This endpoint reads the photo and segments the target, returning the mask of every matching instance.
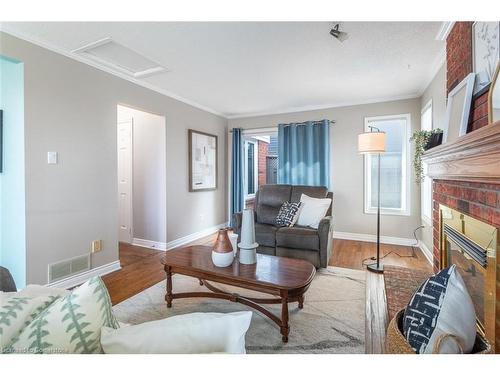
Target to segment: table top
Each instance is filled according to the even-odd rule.
[[[217,277],[221,277],[235,281],[274,286],[279,288],[288,290],[302,288],[310,284],[316,272],[315,267],[310,263],[304,260],[295,259],[261,254],[257,254],[257,263],[252,265],[240,264],[236,257],[231,266],[225,267],[217,267],[213,264],[211,256],[212,248],[207,246],[190,246],[167,251],[162,263],[167,267],[172,267],[173,271],[183,270],[188,272],[178,272],[189,274],[189,271],[196,271]]]

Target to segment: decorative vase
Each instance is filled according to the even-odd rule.
[[[256,263],[257,256],[256,255],[256,250],[259,244],[255,242],[254,210],[250,209],[244,209],[242,215],[241,240],[238,245],[239,249],[239,262],[242,264],[252,264]]]
[[[230,241],[228,236],[227,229],[220,229],[215,243],[213,247],[212,254],[212,260],[215,266],[220,267],[226,267],[232,264],[234,258],[233,249]]]
[[[228,235],[230,240],[233,251],[233,256],[236,257],[237,253],[237,244],[238,234],[234,233],[229,233]]]

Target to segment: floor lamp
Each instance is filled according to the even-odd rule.
[[[383,265],[380,264],[380,178],[380,160],[381,162],[380,154],[385,152],[385,133],[380,131],[378,128],[369,126],[370,132],[361,133],[358,137],[358,151],[362,154],[376,154],[378,159],[377,192],[377,252],[376,263],[368,265],[367,269],[372,272],[381,273],[383,272]]]

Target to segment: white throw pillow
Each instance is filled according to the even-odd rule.
[[[109,294],[102,280],[98,277],[94,277],[64,297],[59,298],[37,316],[14,340],[9,350],[14,353],[102,353],[100,342],[101,328],[106,325],[117,329],[119,325],[113,314]]]
[[[222,353],[245,354],[245,335],[250,325],[252,312],[246,311],[226,314],[218,313],[196,313],[181,315],[117,329],[103,328],[101,332],[101,344],[105,353],[110,354],[185,354]]]
[[[296,224],[300,226],[304,226],[313,228],[317,229],[321,220],[324,218],[331,204],[332,200],[329,198],[325,198],[319,199],[310,197],[302,193],[300,201],[301,203],[301,208],[299,216]]]
[[[31,323],[35,317],[45,309],[59,297],[67,295],[69,292],[63,289],[46,287],[35,285],[30,285],[18,292],[0,293],[0,353],[7,349],[11,343],[13,339],[19,335],[23,329]]]

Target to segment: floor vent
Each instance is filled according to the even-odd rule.
[[[90,270],[90,254],[85,254],[87,255],[80,256],[59,262],[55,263],[49,264],[49,283],[60,280],[79,273]]]

